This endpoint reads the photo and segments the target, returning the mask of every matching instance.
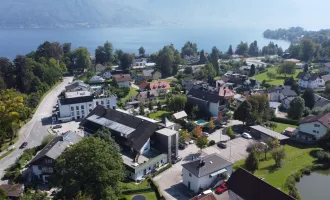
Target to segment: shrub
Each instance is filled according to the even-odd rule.
[[[259,167],[259,161],[255,152],[251,152],[251,154],[250,152],[246,160],[245,161],[245,165],[246,169],[250,171],[254,171],[258,169]]]
[[[297,126],[299,125],[299,121],[297,120],[288,119],[284,118],[273,117],[272,119],[271,117],[271,121],[280,123],[289,124]]]
[[[308,166],[304,167],[304,168],[300,170],[302,174],[309,175],[311,173],[312,169],[312,167],[311,166]]]
[[[229,127],[226,131],[227,134],[230,138],[231,139],[237,138],[236,137],[232,129],[232,127]]]
[[[212,146],[215,145],[215,141],[213,140],[209,141],[209,142],[208,146]]]
[[[330,154],[324,151],[317,151],[316,156],[318,160],[318,161],[322,162],[326,162],[330,160]]]

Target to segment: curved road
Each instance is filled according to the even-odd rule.
[[[4,174],[4,169],[5,169],[14,163],[17,158],[21,155],[24,149],[19,149],[19,147],[24,141],[29,142],[25,149],[40,145],[44,137],[49,134],[47,130],[50,124],[44,123],[43,125],[42,121],[49,121],[49,118],[52,114],[53,107],[57,101],[57,97],[73,79],[73,77],[64,77],[63,82],[56,87],[47,94],[43,100],[39,105],[36,111],[31,120],[20,129],[19,134],[19,139],[14,145],[16,149],[9,155],[4,158],[0,160],[0,179]],[[5,151],[0,153],[1,156]]]

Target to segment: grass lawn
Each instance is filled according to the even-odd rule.
[[[265,181],[270,184],[277,188],[281,188],[283,190],[287,193],[288,191],[284,188],[284,184],[286,180],[289,175],[294,173],[301,169],[305,166],[313,164],[316,158],[312,156],[318,150],[320,150],[320,148],[310,146],[302,145],[296,145],[293,146],[289,145],[284,146],[286,153],[286,157],[284,163],[282,167],[278,169],[274,168],[275,162],[268,153],[268,160],[259,162],[259,169],[253,173],[254,175],[260,178],[261,177],[265,178]],[[234,166],[235,169],[239,167],[244,166],[244,159],[235,163]],[[264,154],[260,154],[260,159],[264,158]]]
[[[215,76],[217,77],[214,77],[215,82],[216,80],[220,80],[222,78],[219,76]]]
[[[285,77],[284,75],[276,75],[278,76],[274,79],[270,80],[267,76],[267,72],[263,72],[265,73],[258,74],[254,76],[255,79],[261,82],[261,81],[266,80],[266,82],[272,85],[279,85],[284,83]],[[270,67],[272,68],[268,68],[268,72],[272,72],[276,74],[278,73],[276,71],[277,67]],[[293,74],[294,79],[296,79],[296,77],[299,73],[303,71],[302,69],[296,69],[295,72],[294,76]],[[289,77],[292,75],[287,75],[287,77]]]
[[[124,189],[123,190],[124,197],[128,198],[126,199],[131,199],[133,196],[138,195],[143,195],[145,196],[147,200],[153,200],[157,199],[156,195],[154,191],[148,184],[149,184],[148,181],[145,181],[137,185],[133,182],[127,183],[121,183],[124,185],[122,185]]]
[[[150,113],[149,116],[149,118],[156,120],[162,120],[163,116],[169,116],[173,114],[173,112],[167,111],[166,111],[160,110],[162,111],[158,111],[154,113]]]
[[[129,91],[128,95],[125,95],[127,96],[119,100],[122,102],[125,102],[126,101],[132,96],[136,96],[138,93],[137,89],[132,87],[130,87],[130,91]]]
[[[297,126],[289,124],[285,124],[276,122],[272,122],[274,123],[278,126],[273,130],[279,133],[282,133],[285,129],[289,127],[296,128]]]

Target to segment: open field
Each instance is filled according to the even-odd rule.
[[[274,67],[270,67],[272,68],[268,68],[268,72],[271,72],[277,74],[277,77],[271,80],[267,77],[267,72],[262,73],[254,76],[255,79],[261,82],[261,81],[266,80],[267,83],[271,85],[278,85],[283,84],[286,77],[283,75],[278,75],[276,69],[278,68]],[[304,70],[298,69],[300,70],[296,69],[295,74],[293,76],[295,80],[296,78],[296,77],[299,73],[303,71]],[[287,77],[290,77],[292,75],[287,75]]]

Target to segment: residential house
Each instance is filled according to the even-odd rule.
[[[259,125],[255,125],[257,126],[250,126],[251,131],[250,132],[251,136],[252,136],[257,139],[262,141],[267,142],[276,138],[283,144],[290,138],[286,136],[271,130],[266,128]]]
[[[230,176],[232,172],[232,167],[233,163],[230,162],[223,158],[218,154],[214,153],[192,161],[182,165],[182,181],[185,186],[190,190],[194,192],[194,193],[198,193],[202,190],[209,189],[221,184],[225,181],[224,178]],[[221,174],[226,174],[224,176]]]
[[[330,74],[328,74],[326,75],[321,76],[321,79],[323,79],[326,85],[330,80]]]
[[[163,127],[169,129],[174,130],[175,127],[175,123],[174,123],[169,120],[168,119],[167,117],[163,117],[161,122],[160,122],[157,124]]]
[[[175,120],[179,120],[183,121],[187,120],[187,113],[185,111],[181,111],[176,113],[175,112],[172,116]]]
[[[315,103],[313,108],[321,108],[329,104],[330,104],[330,100],[327,99],[319,95],[314,93],[314,97]]]
[[[129,74],[116,74],[118,75],[113,75],[112,77],[117,83],[120,88],[125,87],[130,87],[130,83],[132,80],[131,75]]]
[[[94,76],[90,78],[89,83],[102,83],[106,80],[105,79],[99,76]]]
[[[143,104],[149,104],[149,102],[151,102],[155,105],[158,101],[157,102],[158,92],[154,91],[141,91],[143,92],[139,92],[136,96],[136,100]]]
[[[285,59],[284,62],[298,63],[302,62],[300,60],[291,58],[292,59]]]
[[[24,192],[24,185],[22,184],[1,184],[0,187],[2,189],[6,192],[7,199],[18,200],[22,199]]]
[[[309,116],[303,119],[300,123],[298,129],[297,127],[296,139],[305,142],[309,143],[317,141],[319,139],[327,133],[330,128],[330,113],[324,113],[326,114],[322,114],[314,116]]]
[[[125,165],[128,177],[134,180],[142,180],[142,178],[168,163],[171,163],[172,156],[178,156],[178,141],[179,139],[178,132],[161,126],[154,120],[141,116],[134,116],[120,110],[108,109],[101,106],[97,106],[80,124],[83,129],[86,136],[92,136],[99,129],[103,127],[110,130],[111,134],[114,138],[121,148],[121,153],[124,164]]]
[[[279,108],[281,104],[282,103],[276,102],[269,102],[270,109],[271,107],[273,109],[275,114],[277,114],[279,110]]]
[[[224,99],[228,100],[233,98],[235,94],[234,92],[227,87],[223,86],[224,87],[220,87],[219,90],[219,96],[223,98]]]
[[[297,75],[298,81],[298,85],[302,88],[307,88],[314,89],[321,88],[325,86],[325,82],[320,76],[320,75],[315,73],[313,74],[302,72],[301,72]]]
[[[146,80],[151,80],[149,79],[153,80],[157,80],[161,78],[161,74],[160,72],[153,69],[149,69],[151,70],[143,70],[142,72],[142,76],[144,76]]]
[[[82,137],[73,132],[69,131],[64,134],[56,137],[49,143],[28,163],[29,171],[31,173],[33,181],[34,180],[40,180],[45,183],[49,182],[48,181],[48,177],[52,174],[54,173],[54,167],[56,160],[62,153],[69,146],[79,142],[82,138]]]
[[[199,81],[195,79],[187,77],[183,79],[181,83],[182,86],[185,91],[186,89],[186,93],[188,93],[193,87],[195,85],[204,83],[203,81]]]
[[[170,84],[168,82],[164,81],[152,81],[154,82],[150,82],[147,88],[147,89],[152,91],[156,91],[160,94],[165,93],[169,90],[170,86]]]
[[[103,73],[102,71],[100,75],[105,79],[111,79],[112,77],[111,71],[109,70],[104,70]]]
[[[89,91],[90,89],[90,87],[87,83],[86,85],[83,81],[77,80],[79,81],[75,81],[70,84],[71,85],[65,86],[65,91],[70,92],[85,91]]]
[[[73,120],[77,120],[85,118],[97,105],[101,105],[108,108],[117,108],[117,95],[108,94],[101,94],[97,91],[93,93],[89,91],[81,91],[77,92],[65,92],[63,96],[59,96],[58,101],[59,112],[58,115],[58,121],[65,122]]]
[[[137,86],[139,87],[139,91],[147,91],[149,88],[149,83],[147,81],[143,81]]]
[[[330,73],[330,62],[326,62],[328,63],[324,63],[325,69],[325,70],[329,75]]]
[[[222,112],[223,114],[226,110],[226,105],[228,101],[226,98],[220,96],[219,91],[219,89],[208,85],[209,84],[201,84],[197,85],[194,85],[192,89],[188,92],[187,97],[187,104],[192,107],[197,106],[198,106],[200,111],[206,113],[204,114],[209,115],[212,117],[218,117]]]
[[[290,102],[295,98],[298,96],[296,92],[291,89],[291,86],[285,86],[279,85],[281,86],[270,87],[267,92],[268,94],[268,100],[271,102],[277,102],[282,103],[282,104],[287,110],[290,106]]]
[[[240,168],[233,172],[229,179],[227,183],[228,190],[229,200],[294,200],[296,199],[288,195],[282,191],[274,187],[263,180],[257,177],[245,170]]]

